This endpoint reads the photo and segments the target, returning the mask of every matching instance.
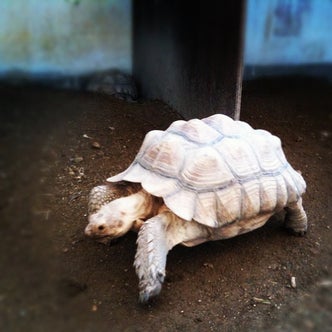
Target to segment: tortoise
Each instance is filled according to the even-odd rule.
[[[180,120],[173,122],[166,131],[154,130],[147,134],[136,157],[130,166],[124,171],[107,179],[108,184],[93,188],[89,197],[89,222],[85,230],[86,235],[104,243],[123,235],[131,229],[138,231],[137,248],[134,265],[139,279],[139,301],[146,302],[160,293],[165,276],[166,256],[175,245],[195,246],[204,242],[230,238],[253,230],[264,225],[270,217],[283,211],[285,218],[284,226],[296,234],[303,235],[307,232],[307,217],[302,205],[302,196],[307,188],[301,173],[293,169],[286,159],[280,139],[266,130],[254,129],[246,122],[234,120],[225,115],[216,114],[204,119]]]

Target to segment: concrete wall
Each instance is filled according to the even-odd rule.
[[[200,0],[194,1],[180,0],[0,0],[0,79],[14,73],[14,82],[17,73],[29,76],[52,75],[77,75],[89,72],[116,68],[134,74],[145,97],[163,99],[187,117],[202,116],[217,112],[225,113],[237,118],[239,110],[241,91],[241,23],[245,0]],[[332,0],[247,0],[247,16],[245,46],[245,78],[254,78],[266,75],[271,76],[296,73],[332,78],[332,45],[331,41],[332,19]]]
[[[238,118],[240,102],[242,75],[241,58],[241,25],[243,17],[244,1],[240,0],[227,1],[213,0],[184,1],[172,0],[141,0],[134,2],[133,12],[134,20],[133,70],[141,92],[145,97],[162,99],[176,109],[187,118],[200,117],[219,112]]]
[[[132,65],[132,1],[142,9],[146,5],[148,13],[156,15],[154,19],[145,14],[148,26],[157,31],[146,34],[146,38],[160,37],[161,32],[166,45],[157,46],[168,51],[175,48],[176,40],[169,42],[170,34],[176,34],[178,39],[187,39],[191,28],[197,36],[197,27],[202,25],[203,29],[196,39],[196,43],[202,44],[204,57],[204,49],[209,42],[216,43],[219,36],[223,35],[220,29],[236,23],[229,20],[233,6],[231,1],[218,1],[222,3],[228,3],[229,9],[221,10],[223,5],[210,0],[193,2],[182,0],[177,4],[174,0],[164,2],[160,0],[46,0],[0,0],[0,74],[14,70],[23,70],[30,74],[48,72],[67,74],[75,74],[89,71],[116,68],[130,72]],[[246,66],[253,69],[253,74],[259,71],[259,67],[271,67],[267,70],[273,75],[274,66],[282,66],[290,68],[306,67],[313,71],[319,65],[330,65],[332,61],[332,45],[331,41],[332,21],[332,0],[247,0],[247,13],[245,59]],[[181,65],[183,49],[170,57],[177,66]],[[158,19],[169,27],[158,33]],[[188,25],[187,32],[179,28],[182,19]],[[174,18],[167,20],[165,15],[158,13],[161,9]],[[211,28],[203,28],[209,21],[213,22]],[[182,47],[187,43],[193,45],[194,41],[185,40]],[[203,54],[195,53],[192,57],[201,57]],[[189,14],[193,17],[196,23],[190,19]],[[208,36],[204,42],[203,34]],[[324,75],[324,69],[319,73]],[[152,4],[156,9],[151,9]]]
[[[131,72],[131,0],[19,0],[0,0],[0,75],[15,71],[25,72],[29,75],[36,75],[44,73],[67,74],[78,74],[89,71],[116,68]]]

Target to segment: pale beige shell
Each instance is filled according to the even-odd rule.
[[[108,179],[111,183],[122,180],[140,183],[145,190],[151,194],[163,198],[166,205],[177,215],[186,220],[193,219],[202,224],[213,227],[219,227],[227,223],[251,218],[263,213],[277,211],[291,203],[297,201],[305,191],[306,185],[301,175],[293,169],[286,159],[282,149],[280,139],[264,130],[255,130],[245,122],[235,121],[225,115],[217,114],[201,120],[195,119],[188,121],[176,121],[165,131],[154,130],[148,133],[134,161],[127,170]]]

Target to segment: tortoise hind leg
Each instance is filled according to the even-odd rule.
[[[285,208],[286,213],[285,222],[285,227],[290,230],[294,234],[302,236],[306,233],[307,229],[307,217],[306,213],[303,208],[302,204],[302,200],[301,198],[296,202],[292,203]]]

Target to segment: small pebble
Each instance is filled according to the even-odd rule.
[[[259,303],[266,304],[268,305],[272,303],[269,301],[270,300],[254,297],[253,297],[254,304],[255,303]]]
[[[98,308],[96,304],[93,304],[91,310],[92,312],[96,312],[98,309]]]
[[[328,131],[324,130],[320,132],[321,139],[323,140],[329,138],[331,135],[332,134]]]
[[[296,279],[293,275],[291,278],[291,287],[295,289],[296,287]]]
[[[75,163],[79,163],[83,161],[83,157],[79,156],[77,156],[71,159],[71,161],[73,161]]]
[[[91,146],[96,149],[100,149],[101,147],[100,143],[96,141],[92,142]]]

